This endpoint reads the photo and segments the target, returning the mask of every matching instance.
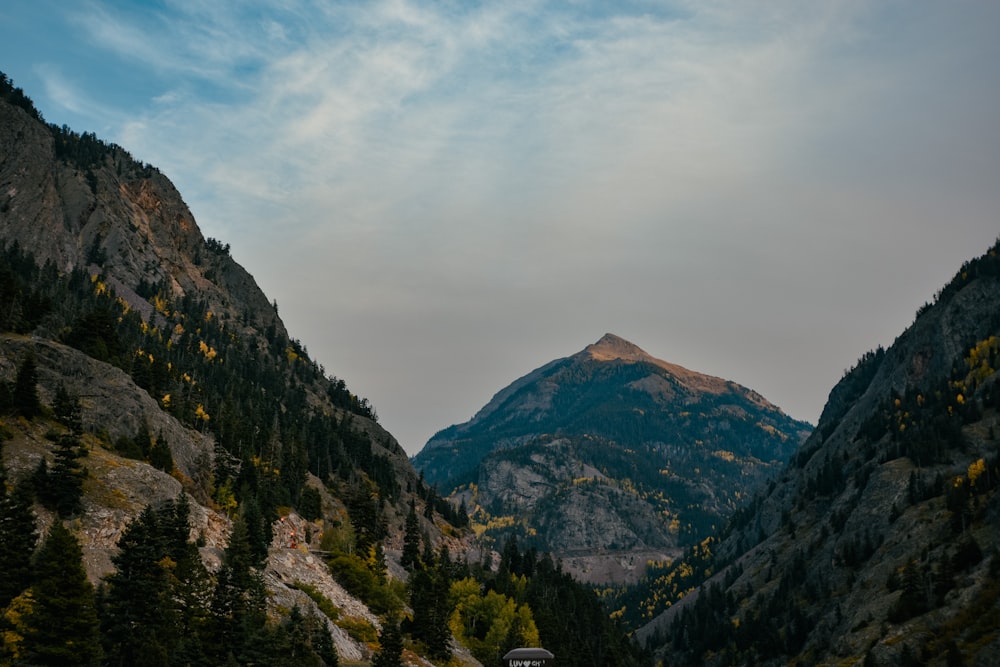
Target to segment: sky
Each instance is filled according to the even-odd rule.
[[[989,0],[820,0],[628,2],[242,0],[224,3],[207,0],[8,0],[0,5],[0,69],[30,96],[47,121],[121,145],[139,160],[155,165],[175,183],[205,235],[224,241],[277,307],[289,331],[324,368],[374,404],[381,422],[412,456],[441,428],[467,420],[501,388],[548,361],[573,354],[611,331],[656,357],[749,386],[796,418],[816,423],[831,388],[865,351],[890,345],[965,261],[985,252],[1000,234],[1000,3]]]

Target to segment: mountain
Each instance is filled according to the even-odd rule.
[[[665,610],[636,634],[656,649],[665,664],[747,665],[751,664],[994,665],[1000,652],[1000,455],[996,446],[1000,419],[1000,241],[982,256],[966,263],[888,349],[866,353],[832,390],[818,426],[780,476],[703,548],[647,580],[650,606]]]
[[[289,335],[272,304],[220,240],[204,237],[180,195],[163,173],[94,135],[46,124],[28,97],[0,72],[0,573],[0,664],[207,664],[368,665],[377,652],[381,663],[499,667],[499,656],[518,644],[544,645],[568,667],[608,664],[641,667],[650,661],[608,616],[595,592],[573,580],[548,556],[507,544],[502,554],[481,551],[462,516],[419,477],[394,438],[379,425],[374,408],[310,358],[303,344]],[[569,599],[578,613],[568,618],[557,607]]]
[[[281,541],[277,514],[309,533],[315,549],[333,525],[368,535],[351,543],[363,549],[377,540],[398,550],[407,502],[421,486],[402,448],[377,422],[373,408],[310,359],[300,341],[290,338],[273,305],[220,241],[204,237],[178,192],[163,174],[95,136],[45,124],[30,100],[3,75],[0,90],[0,388],[3,456],[0,474],[12,486],[36,486],[35,514],[43,531],[61,516],[74,521],[88,577],[95,585],[114,573],[120,539],[148,506],[159,507],[183,495],[191,500],[191,523],[208,567],[220,566],[235,523],[246,522],[270,589],[271,609],[318,608],[304,593],[288,586],[295,581],[309,582],[344,608],[344,616],[378,627],[378,617],[337,583],[322,563],[301,554],[278,551],[267,561],[268,549]],[[359,660],[371,652],[367,645],[332,623],[329,628],[342,656]],[[288,510],[303,508],[306,498],[321,504],[315,525]],[[74,458],[68,484],[54,466]],[[426,534],[441,539],[433,520],[424,520]],[[23,392],[38,409],[18,409]],[[68,456],[59,459],[63,442],[69,442]]]
[[[680,547],[700,541],[729,516],[756,483],[769,477],[795,452],[811,426],[794,420],[755,392],[733,382],[695,372],[655,358],[621,337],[607,334],[578,353],[543,365],[497,393],[469,422],[438,431],[412,460],[428,482],[468,507],[488,538],[517,535],[522,542],[559,555],[568,569],[583,578],[595,581],[629,579],[641,575],[646,561],[678,556]]]

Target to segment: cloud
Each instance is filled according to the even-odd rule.
[[[745,382],[798,417],[815,417],[831,384],[863,351],[892,338],[954,269],[995,235],[998,97],[990,66],[1000,55],[992,32],[1000,13],[993,5],[839,2],[434,3],[399,0],[357,4],[296,0],[227,4],[196,0],[171,0],[156,10],[93,1],[70,18],[132,92],[125,102],[100,102],[105,89],[47,70],[51,98],[116,130],[111,138],[172,177],[208,235],[223,238],[281,307],[290,328],[325,365],[374,400],[383,418],[408,422],[399,434],[411,451],[435,428],[463,419],[517,374],[615,331],[663,358]]]

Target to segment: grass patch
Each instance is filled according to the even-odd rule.
[[[300,582],[295,582],[294,587],[306,593],[313,601],[324,615],[325,615],[332,621],[336,622],[340,616],[340,610],[327,598],[312,585]]]
[[[336,625],[347,632],[350,637],[356,641],[371,645],[378,643],[378,632],[375,627],[369,621],[356,617],[347,616],[339,618],[335,622]]]

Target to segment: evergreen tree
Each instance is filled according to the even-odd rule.
[[[320,492],[311,486],[307,486],[301,490],[299,505],[299,512],[303,518],[309,521],[314,521],[322,517],[322,505]]]
[[[286,665],[290,667],[322,667],[324,662],[312,647],[312,638],[309,627],[316,619],[302,615],[300,608],[296,605],[291,610],[288,616],[282,623],[272,649],[275,654],[271,664]]]
[[[86,469],[78,461],[85,453],[79,445],[77,437],[71,434],[64,434],[57,437],[56,446],[53,451],[54,462],[50,470],[45,464],[44,458],[36,472],[36,494],[39,500],[46,508],[56,512],[64,519],[80,512],[82,508],[83,480],[87,474]]]
[[[102,626],[105,651],[108,665],[124,667],[142,662],[151,665],[167,665],[171,646],[177,639],[176,624],[170,612],[169,584],[166,571],[161,564],[165,549],[156,514],[151,507],[147,507],[124,531],[118,543],[119,551],[112,559],[117,570],[106,578],[107,590],[102,603]]]
[[[212,634],[210,646],[214,649],[216,659],[220,662],[225,661],[230,654],[238,659],[251,648],[252,640],[264,630],[266,620],[264,586],[262,577],[256,570],[246,523],[240,515],[234,522],[232,534],[224,555],[223,564],[218,574],[211,608],[212,614]]]
[[[174,462],[169,445],[165,442],[161,436],[150,444],[148,459],[151,466],[165,472],[172,473],[174,466]]]
[[[13,397],[15,411],[29,420],[41,413],[41,405],[37,390],[37,362],[33,352],[29,352],[19,368],[15,379]]]
[[[434,564],[429,567],[417,569],[411,576],[410,585],[411,606],[413,613],[410,632],[414,640],[423,642],[430,657],[446,662],[451,656],[450,642],[451,634],[448,624],[453,608],[450,593],[451,582],[450,573],[451,563],[446,546],[442,548]]]
[[[182,556],[169,574],[171,579],[172,605],[176,620],[179,636],[173,655],[173,665],[193,665],[208,664],[204,641],[211,626],[211,608],[213,589],[213,582],[202,560],[198,547],[192,542],[187,542]]]
[[[318,618],[315,623],[311,631],[311,643],[314,651],[327,667],[339,667],[339,657],[336,651],[332,637],[326,624],[326,621]]]
[[[190,539],[190,505],[187,494],[182,491],[176,500],[167,502],[157,514],[164,542],[165,554],[176,562],[181,560],[185,555]]]
[[[80,435],[83,431],[82,427],[81,412],[79,401],[76,397],[72,397],[61,382],[57,388],[53,403],[53,410],[55,417],[75,435]]]
[[[77,540],[63,525],[61,521],[55,520],[46,536],[34,560],[34,583],[30,590],[31,601],[25,617],[22,650],[24,664],[55,667],[94,666],[100,664],[101,652],[99,637],[99,623],[96,610],[94,590],[87,578],[82,565],[82,550]]]
[[[415,506],[415,502],[412,498],[409,505],[409,511],[405,520],[404,538],[401,558],[400,563],[407,571],[412,572],[419,563],[420,559],[420,535],[419,524]]]
[[[16,597],[29,587],[31,576],[31,560],[38,538],[30,490],[27,484],[21,484],[9,491],[0,465],[0,573],[0,609],[4,608]]]
[[[392,619],[386,619],[379,637],[380,650],[375,656],[371,667],[402,667],[401,659],[403,647],[402,636],[398,622]]]

